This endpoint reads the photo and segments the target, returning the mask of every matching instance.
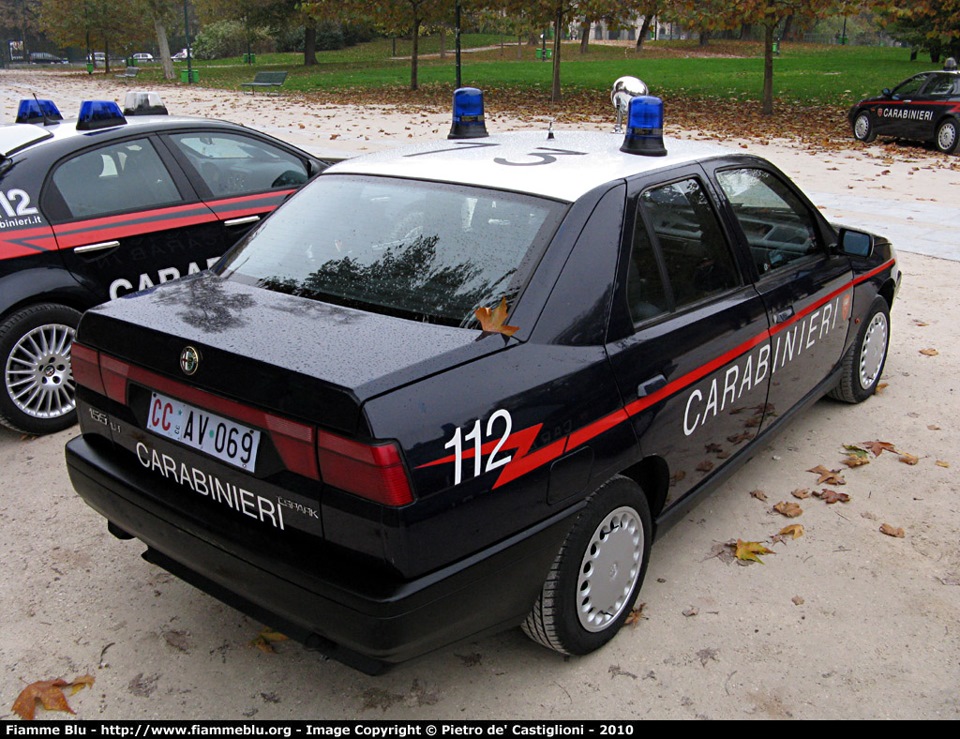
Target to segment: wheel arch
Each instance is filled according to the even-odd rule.
[[[643,491],[648,501],[655,531],[656,522],[665,505],[669,486],[669,464],[661,457],[654,455],[646,457],[619,473],[638,484]]]
[[[82,312],[96,304],[96,300],[90,292],[79,284],[72,274],[65,270],[38,268],[18,271],[0,278],[0,318],[22,308],[41,303],[54,303],[66,306]]]

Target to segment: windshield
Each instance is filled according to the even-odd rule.
[[[234,250],[219,270],[224,277],[276,291],[407,318],[456,326],[472,326],[475,310],[481,306],[495,307],[505,297],[511,308],[567,207],[554,201],[491,190],[388,178],[322,175],[296,195]]]

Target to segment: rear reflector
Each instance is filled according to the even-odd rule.
[[[410,486],[399,450],[394,443],[370,445],[354,441],[323,431],[318,431],[317,448],[321,471],[324,482],[340,489],[385,505],[398,507],[411,503],[413,499]]]

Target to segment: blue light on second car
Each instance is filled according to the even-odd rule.
[[[126,120],[118,104],[112,101],[91,100],[82,102],[77,124],[77,130],[93,130],[126,124]]]
[[[448,138],[453,139],[479,138],[488,136],[484,119],[483,94],[478,88],[465,87],[454,90],[453,101],[453,122]]]
[[[16,121],[18,123],[46,123],[64,120],[62,115],[52,100],[46,99],[25,99],[20,101]]]
[[[630,100],[627,124],[627,130],[620,150],[627,153],[651,156],[663,156],[667,154],[663,141],[663,103],[661,98],[653,96],[638,96]]]

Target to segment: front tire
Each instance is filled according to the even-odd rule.
[[[850,403],[860,403],[875,393],[885,364],[889,342],[890,322],[888,305],[883,297],[877,295],[860,327],[855,341],[842,360],[840,381],[830,393],[830,397]]]
[[[3,373],[3,385],[0,389],[0,423],[16,431],[37,435],[48,434],[68,428],[76,422],[75,386],[70,363],[71,347],[81,313],[66,306],[54,304],[40,304],[18,310],[0,323],[0,367]]]
[[[524,632],[535,641],[562,654],[583,655],[598,649],[615,636],[630,613],[646,573],[652,537],[651,517],[648,502],[640,487],[628,478],[617,476],[605,483],[591,495],[567,536],[549,572],[538,599],[522,625]]]
[[[948,118],[941,122],[937,128],[935,142],[937,149],[944,153],[951,154],[956,150],[960,141],[960,130],[958,130],[958,123],[956,119]]]
[[[853,130],[853,134],[856,139],[865,143],[870,143],[875,140],[876,136],[869,112],[863,111],[857,115],[852,126]]]

